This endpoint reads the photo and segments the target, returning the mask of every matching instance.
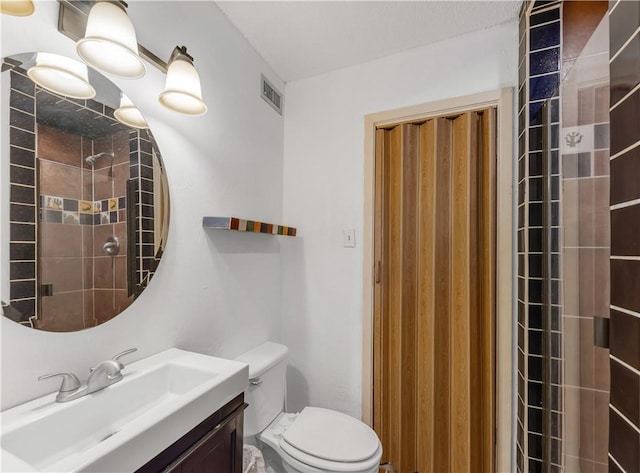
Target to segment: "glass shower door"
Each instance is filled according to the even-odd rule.
[[[609,263],[610,253],[609,193],[609,43],[608,17],[605,15],[578,57],[562,62],[562,102],[561,179],[562,216],[561,225],[563,350],[564,368],[564,466],[566,472],[608,472],[608,429],[610,376],[609,372],[608,327],[610,293]]]
[[[608,471],[610,378],[608,341],[610,229],[609,218],[609,27],[606,2],[576,2],[526,2],[521,19],[521,40],[519,128],[518,231],[518,326],[517,469],[521,472],[544,472],[591,473]]]

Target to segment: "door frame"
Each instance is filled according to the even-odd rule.
[[[515,284],[514,280],[516,259],[513,251],[516,239],[516,230],[514,226],[515,195],[513,142],[515,142],[513,88],[504,88],[496,90],[365,115],[363,258],[363,340],[362,420],[371,426],[373,421],[373,320],[374,270],[375,152],[375,129],[380,126],[415,120],[493,106],[497,106],[496,219],[496,252],[496,388],[496,437],[495,472],[511,471],[514,463],[513,444],[515,397],[514,360],[516,355],[514,347],[514,323],[513,316],[516,312]]]

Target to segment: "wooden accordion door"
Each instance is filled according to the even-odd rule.
[[[398,473],[492,472],[494,467],[495,419],[495,221],[496,109],[487,109],[380,128],[376,132],[375,262],[374,317],[374,427],[383,444],[383,462],[390,462]]]

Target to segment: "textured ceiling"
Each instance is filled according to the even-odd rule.
[[[285,81],[302,79],[352,65],[366,62],[392,54],[516,19],[522,0],[489,1],[452,1],[217,1],[216,3],[255,48]]]

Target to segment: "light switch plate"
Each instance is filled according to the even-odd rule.
[[[355,230],[356,229],[353,228],[349,229],[344,229],[343,232],[343,246],[346,248],[351,247],[355,247]]]

